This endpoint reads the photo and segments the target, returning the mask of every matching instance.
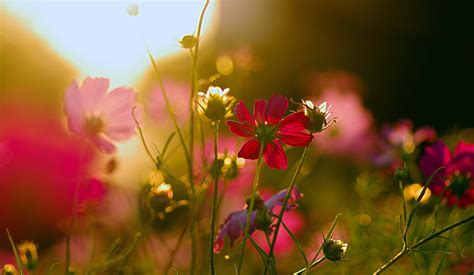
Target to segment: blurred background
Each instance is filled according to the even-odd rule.
[[[303,97],[333,104],[333,116],[338,117],[335,127],[316,137],[314,149],[303,170],[300,189],[306,195],[293,219],[295,231],[309,249],[320,241],[320,232],[327,230],[336,213],[344,214],[337,236],[348,240],[353,251],[349,262],[323,268],[327,274],[351,274],[358,268],[361,274],[371,272],[398,249],[399,244],[396,225],[401,205],[396,193],[398,186],[390,177],[394,167],[374,165],[374,155],[379,154],[382,128],[407,118],[411,134],[420,126],[430,126],[453,145],[461,138],[472,142],[474,121],[471,115],[473,43],[467,10],[453,3],[434,1],[312,0],[279,1],[261,0],[213,0],[205,17],[199,63],[199,79],[217,76],[213,84],[230,88],[233,95],[244,100],[250,107],[255,98],[267,98],[276,92],[298,100]],[[69,145],[77,141],[67,133],[63,111],[63,95],[72,80],[89,76],[111,78],[111,87],[128,86],[135,88],[146,113],[145,130],[148,138],[161,148],[172,129],[146,51],[147,45],[157,60],[172,102],[177,106],[186,105],[189,91],[191,58],[178,42],[183,35],[194,33],[203,1],[142,1],[130,9],[130,2],[112,1],[20,1],[1,0],[0,5],[0,127],[0,141],[18,138],[10,134],[26,125],[32,132],[20,132],[18,139],[32,147],[53,146],[52,152],[77,154]],[[145,156],[137,137],[120,145],[116,156],[104,156],[92,149],[85,161],[89,174],[98,175],[109,188],[103,207],[83,226],[93,225],[100,232],[127,232],[127,221],[138,219],[138,198],[153,166]],[[31,215],[30,209],[23,207],[31,198],[6,199],[30,187],[13,188],[11,184],[18,178],[16,173],[0,179],[0,200],[8,205],[0,210],[8,223],[19,223],[16,232],[20,239],[34,237],[44,247],[61,247],[60,241],[22,230],[38,220],[19,221],[13,216]],[[263,187],[270,193],[286,187],[291,173],[264,168]],[[167,221],[154,224],[171,240],[178,239],[179,217],[186,214],[179,211]],[[439,266],[424,255],[418,255],[418,267],[406,263],[399,273],[437,271]],[[64,147],[58,149],[45,140],[35,139],[46,122],[63,139]],[[472,246],[463,258],[454,257],[448,266],[473,271]],[[53,213],[46,223],[61,224],[53,228],[43,227],[53,234],[64,234],[64,213]],[[223,208],[219,224],[228,213],[242,207],[244,197],[250,192],[248,183],[238,199]],[[290,172],[301,153],[301,149],[288,149]],[[299,259],[283,264],[283,272],[295,271],[303,264]],[[179,166],[184,160],[175,155],[168,161],[180,174],[186,171]],[[186,108],[177,108],[178,121],[185,126],[187,117]],[[162,239],[154,238],[145,249],[163,247]],[[455,214],[445,213],[443,217],[451,221],[465,213],[460,210]],[[179,265],[186,266],[186,251],[181,251]],[[33,161],[17,169],[27,171],[34,165]],[[229,145],[236,153],[240,140]],[[411,151],[415,165],[419,149]],[[468,239],[458,241],[461,247],[468,246]],[[221,253],[218,259],[221,267],[226,261]],[[431,219],[432,204],[425,213]],[[62,207],[66,202],[61,201],[52,208]],[[48,201],[47,197],[36,202],[40,205]],[[2,237],[1,246],[6,249],[6,239]],[[293,247],[291,258],[298,259]],[[77,243],[81,247],[83,239],[78,238]],[[121,210],[113,214],[115,205]],[[204,214],[202,224],[208,223]],[[223,128],[222,135],[230,134]],[[248,269],[257,274],[259,269]],[[445,261],[442,255],[436,261]]]

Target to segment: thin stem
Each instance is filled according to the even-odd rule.
[[[400,252],[395,256],[376,271],[375,270],[374,274],[379,274],[385,270],[396,262],[405,255],[408,254],[414,249],[433,239],[442,234],[459,226],[474,220],[474,215],[472,215],[462,220],[445,227],[442,229],[429,235],[416,243],[410,247],[404,246]]]
[[[310,269],[315,267],[320,263],[324,261],[326,259],[325,256],[322,257],[316,261],[313,261],[308,269],[308,267],[306,267],[294,273],[294,275],[299,275],[307,273]]]
[[[137,107],[138,106],[134,106],[132,109],[132,116],[134,120],[136,126],[139,132],[139,134],[143,147],[144,145],[145,152],[146,152],[148,156],[155,165],[157,167],[158,167],[158,163],[156,159],[153,156],[147,144],[144,136],[143,131],[137,118],[136,119],[135,111]]]
[[[168,262],[166,265],[165,271],[164,274],[168,274],[168,273],[171,268],[177,253],[182,243],[182,241],[188,228],[188,224],[186,224],[181,233],[175,246],[171,252],[169,258]]]
[[[215,275],[215,265],[214,252],[213,245],[214,247],[215,225],[217,202],[218,189],[219,175],[218,154],[218,130],[219,126],[218,122],[214,122],[214,180],[214,187],[212,200],[211,213],[211,217],[209,242],[209,246],[210,264],[209,262],[210,268],[210,274]]]
[[[265,144],[261,142],[259,151],[259,155],[257,163],[257,168],[255,174],[252,191],[250,203],[248,210],[246,222],[244,232],[244,236],[241,247],[241,252],[239,257],[239,261],[237,270],[237,274],[240,275],[243,264],[243,260],[245,252],[245,248],[247,239],[247,236],[249,231],[251,218],[254,207],[255,200],[259,182],[259,179],[262,161],[262,157]]]
[[[77,181],[74,192],[73,203],[72,211],[73,211],[71,219],[70,228],[68,234],[66,238],[66,248],[65,271],[65,275],[70,274],[69,267],[70,269],[71,247],[71,243],[72,237],[76,229],[77,225],[77,213],[80,185],[82,180],[81,171],[82,170],[81,163],[85,149],[85,143],[81,148],[79,154],[79,161],[77,175]]]
[[[291,196],[292,191],[302,167],[305,159],[309,150],[309,145],[307,145],[304,150],[297,168],[289,185],[287,189],[287,192],[285,197],[279,214],[274,233],[273,234],[273,240],[272,240],[269,252],[269,257],[271,258],[273,257],[274,249],[278,235],[280,226],[282,222],[283,216],[286,210],[289,199]]]

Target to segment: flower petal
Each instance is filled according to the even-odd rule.
[[[108,89],[109,85],[109,79],[103,78],[93,78],[87,77],[83,82],[80,89],[82,94],[84,112],[89,113],[94,113],[97,109],[99,105],[104,97]]]
[[[249,126],[256,126],[255,120],[251,115],[248,109],[242,100],[240,100],[236,106],[235,109],[235,115],[238,119],[240,121],[245,124]]]
[[[278,141],[279,140],[274,140],[274,141],[267,144],[265,149],[264,156],[266,162],[270,168],[281,169],[286,169],[288,164],[287,157],[281,145]]]
[[[283,189],[285,190],[282,190],[265,201],[265,205],[271,212],[275,206],[282,206],[287,193],[287,189]],[[302,195],[300,191],[295,187],[294,187],[289,198],[286,208],[287,211],[291,210],[297,207],[297,200],[301,199]]]
[[[111,154],[115,152],[116,150],[116,148],[114,144],[101,135],[97,135],[95,136],[89,137],[92,143],[93,143],[102,151],[108,154]]]
[[[82,126],[84,115],[82,104],[82,99],[78,85],[76,81],[73,81],[65,93],[64,102],[64,112],[67,118],[68,124],[69,129],[73,132],[79,135],[84,135],[84,129],[83,131]]]
[[[438,141],[433,144],[429,146],[425,147],[424,151],[420,158],[419,163],[419,167],[423,175],[427,178],[431,176],[435,170],[447,164],[451,161],[451,155],[449,150],[447,146],[442,141]],[[445,171],[440,171],[433,179],[432,183],[430,187],[432,189],[433,193],[437,193],[438,189],[435,185],[443,185],[444,180],[445,176]]]
[[[273,125],[278,123],[283,117],[288,108],[288,100],[286,97],[277,95],[273,95],[272,97],[271,95],[269,102],[266,107],[265,117],[265,121],[269,124]]]
[[[257,139],[253,138],[251,138],[244,144],[238,153],[238,157],[244,158],[247,159],[257,159],[259,156],[260,147],[260,143]]]
[[[309,144],[313,139],[313,135],[306,130],[306,126],[308,121],[307,117],[305,116],[303,112],[297,112],[287,116],[281,121],[278,134],[280,141],[286,144],[293,146],[305,146]]]
[[[279,126],[279,130],[284,131],[300,131],[305,130],[309,122],[309,120],[304,113],[305,112],[296,112],[287,116],[282,120],[281,121]]]
[[[454,151],[453,158],[457,158],[461,156],[469,155],[474,156],[474,144],[465,143],[464,141],[460,141],[457,145]]]
[[[230,213],[224,221],[222,225],[220,225],[220,230],[218,235],[214,244],[214,251],[217,253],[221,251],[223,247],[224,237],[227,236],[230,240],[230,246],[232,247],[235,240],[240,237],[243,237],[243,227],[244,229],[246,224],[247,218],[247,210],[241,210]],[[255,231],[256,227],[254,222],[257,212],[258,211],[253,211],[250,221],[249,232],[249,236]]]
[[[254,116],[255,120],[259,125],[263,125],[265,121],[266,103],[266,101],[261,99],[257,99],[254,103]]]
[[[243,137],[252,137],[255,135],[253,129],[246,125],[235,121],[226,121],[227,126],[228,126],[230,131],[231,131],[237,135]]]

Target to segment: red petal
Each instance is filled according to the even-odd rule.
[[[250,126],[255,126],[255,120],[251,115],[248,109],[242,100],[240,100],[236,106],[235,109],[235,116],[243,123]]]
[[[282,131],[301,131],[306,129],[306,125],[308,125],[309,121],[305,114],[302,112],[296,112],[287,116],[282,120],[281,120],[279,128]]]
[[[259,155],[260,147],[260,143],[257,139],[253,138],[251,139],[250,139],[243,145],[238,154],[238,158],[239,157],[247,159],[257,159]]]
[[[253,129],[246,125],[235,121],[226,121],[227,126],[228,126],[230,131],[231,131],[237,135],[243,137],[252,137],[254,136],[254,132]]]
[[[309,144],[312,140],[313,139],[313,135],[305,131],[280,131],[278,134],[280,141],[288,145],[295,146],[305,146]]]
[[[283,117],[283,116],[287,110],[288,106],[288,99],[285,97],[277,95],[272,95],[274,96],[271,96],[268,104],[266,108],[266,112],[265,119],[269,124],[277,124]]]
[[[254,105],[254,117],[257,123],[261,125],[264,124],[265,120],[266,101],[261,99],[256,99]]]
[[[276,140],[272,141],[266,145],[266,149],[264,153],[264,157],[266,162],[270,168],[281,169],[286,169],[287,167],[287,163],[288,163],[286,155],[280,143]]]
[[[460,156],[465,154],[474,155],[474,146],[473,144],[465,143],[464,141],[460,141],[457,145],[454,151],[454,158],[456,158]]]

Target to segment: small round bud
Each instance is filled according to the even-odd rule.
[[[137,16],[139,11],[139,9],[138,4],[132,4],[128,5],[126,10],[127,10],[128,15],[133,16]]]
[[[34,270],[36,267],[38,262],[38,258],[37,245],[30,241],[25,241],[18,245],[18,253],[20,258],[26,269],[30,270]]]
[[[220,121],[228,118],[232,116],[233,108],[235,104],[235,100],[232,96],[228,96],[229,89],[227,88],[223,90],[218,87],[211,86],[206,93],[199,93],[197,102],[198,106],[198,111],[210,120],[214,122]]]
[[[309,120],[307,127],[308,130],[314,133],[320,132],[327,128],[328,124],[328,119],[330,115],[330,111],[331,105],[327,106],[326,102],[321,103],[317,108],[312,101],[308,100],[302,100],[302,104],[304,112],[306,116]]]
[[[195,47],[197,43],[198,39],[193,35],[186,35],[182,37],[182,38],[179,42],[183,48],[187,49],[191,49]]]
[[[402,181],[407,179],[408,177],[408,170],[406,164],[402,167],[400,167],[395,170],[394,174],[394,178],[397,180],[402,180]]]
[[[323,252],[325,257],[329,260],[335,262],[340,260],[343,259],[346,253],[347,248],[348,244],[340,240],[328,239],[330,240],[326,240],[323,244]]]
[[[18,275],[18,273],[15,267],[11,264],[5,264],[2,269],[0,269],[2,275]]]

